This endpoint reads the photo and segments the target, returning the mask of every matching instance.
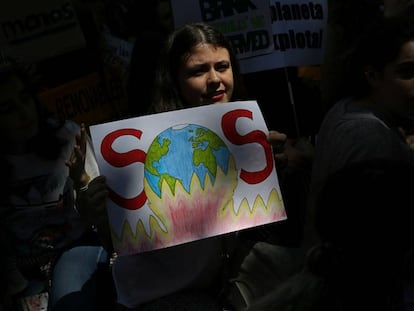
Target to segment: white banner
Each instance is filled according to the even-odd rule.
[[[187,22],[196,21],[202,21],[207,22],[217,27],[229,38],[236,50],[240,63],[242,72],[247,73],[291,66],[318,65],[322,63],[326,37],[326,31],[328,12],[327,0],[283,0],[279,1],[271,0],[171,0],[175,24],[177,26]],[[250,24],[241,22],[247,20],[246,16],[250,16],[250,21],[254,20],[254,16],[260,16],[264,27],[259,31],[242,25],[253,25],[252,21]],[[270,41],[269,37],[264,35],[267,30],[267,19],[270,18],[271,27]],[[261,46],[268,42],[271,46],[261,49],[255,47]],[[227,30],[238,30],[238,34]]]

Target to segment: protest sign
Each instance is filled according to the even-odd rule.
[[[242,72],[252,72],[292,66],[301,66],[318,65],[322,64],[326,39],[326,32],[328,12],[327,0],[315,0],[311,1],[299,0],[284,0],[280,1],[270,0],[270,8],[271,12],[274,49],[272,53],[258,57],[241,60],[240,64]]]
[[[213,25],[225,34],[235,48],[240,64],[241,73],[248,73],[292,66],[299,66],[318,65],[322,63],[326,37],[326,31],[328,12],[327,0],[279,0],[202,0],[198,1],[186,0],[172,0],[171,3],[176,27],[187,22],[202,21]],[[250,16],[250,24],[254,25],[255,17],[262,16],[257,20],[262,20],[265,27],[260,29],[261,36],[248,35],[254,30],[243,26],[249,24],[241,22],[247,18],[244,16]],[[256,49],[255,47],[263,45],[263,42],[269,42],[270,46],[265,49]],[[232,29],[236,30],[240,33],[235,35]],[[270,31],[267,26],[270,17]]]
[[[269,6],[269,0],[229,1],[212,1],[206,0],[202,1],[184,0],[171,1],[174,18],[174,25],[177,27],[187,22],[202,21],[209,23],[222,32],[232,44],[239,59],[265,54],[273,51],[272,33]]]
[[[272,149],[267,140],[268,130],[256,101],[244,101],[185,109],[94,125],[90,127],[91,136],[101,174],[106,176],[109,195],[107,202],[109,220],[114,248],[121,255],[137,253],[175,245],[286,219],[285,209],[280,190]]]
[[[67,0],[40,0],[36,1],[20,0],[0,1],[0,50],[2,54],[26,62],[36,62],[74,50],[85,47],[86,44],[84,36],[71,1]]]

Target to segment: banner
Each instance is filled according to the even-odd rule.
[[[216,1],[204,0],[200,1],[188,0],[177,0],[171,2],[174,19],[174,25],[177,27],[188,22],[199,21],[203,21],[213,25],[224,34],[232,44],[239,59],[260,55],[272,52],[273,48],[270,12],[268,8],[269,4],[268,0],[230,1]]]
[[[197,1],[189,0],[171,0],[175,26],[192,21],[203,21],[218,27],[230,40],[238,53],[242,73],[248,73],[292,66],[301,66],[318,65],[323,62],[323,54],[325,45],[328,10],[327,0],[278,0],[201,0]],[[263,22],[269,15],[271,24],[270,33],[270,49],[254,51],[254,45],[260,45],[264,40],[258,37],[251,38],[255,43],[250,42],[248,33],[244,34],[244,42],[248,45],[240,45],[240,41],[232,40],[233,33],[227,31],[226,27],[219,27],[231,16],[232,21],[243,20],[245,15],[258,16],[263,16]],[[241,46],[250,47],[251,54],[245,53]],[[240,26],[240,30],[246,30]],[[264,11],[259,14],[259,10]]]
[[[69,0],[15,0],[0,2],[0,50],[3,55],[6,55],[25,62],[36,62],[74,50],[79,49],[84,47],[86,43],[73,6]]]
[[[272,149],[267,140],[268,132],[261,112],[255,100],[185,109],[94,125],[89,128],[101,175],[106,176],[109,195],[107,202],[109,220],[114,248],[121,255],[137,253],[184,243],[286,219],[285,209],[280,190]]]

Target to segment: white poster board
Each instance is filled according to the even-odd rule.
[[[278,1],[272,0],[202,0],[198,1],[188,0],[171,0],[174,18],[175,26],[181,25],[187,22],[196,21],[203,21],[216,26],[225,25],[229,15],[233,21],[242,20],[246,15],[270,17],[271,28],[271,50],[267,49],[265,53],[253,53],[249,55],[242,53],[239,42],[233,42],[232,33],[228,33],[225,27],[218,27],[230,40],[235,46],[242,73],[248,73],[292,66],[318,65],[323,62],[323,55],[325,47],[328,12],[327,0],[282,0]],[[257,37],[255,43],[250,43],[250,46],[260,45],[263,40]],[[210,11],[215,14],[202,13]],[[263,10],[262,15],[258,10]],[[247,33],[244,38],[248,38]]]
[[[184,243],[286,219],[286,214],[281,194],[272,150],[267,140],[268,130],[256,101],[243,101],[185,109],[94,125],[90,129],[100,173],[106,177],[109,193],[107,202],[109,219],[114,247],[120,255],[137,253]]]

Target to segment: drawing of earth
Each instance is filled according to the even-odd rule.
[[[234,159],[228,148],[220,137],[208,128],[192,124],[186,124],[168,128],[157,136],[153,141],[147,151],[144,174],[144,187],[149,203],[150,208],[156,213],[169,233],[174,234],[179,241],[188,232],[212,230],[211,226],[214,226],[220,213],[230,202],[237,184],[237,172]]]

